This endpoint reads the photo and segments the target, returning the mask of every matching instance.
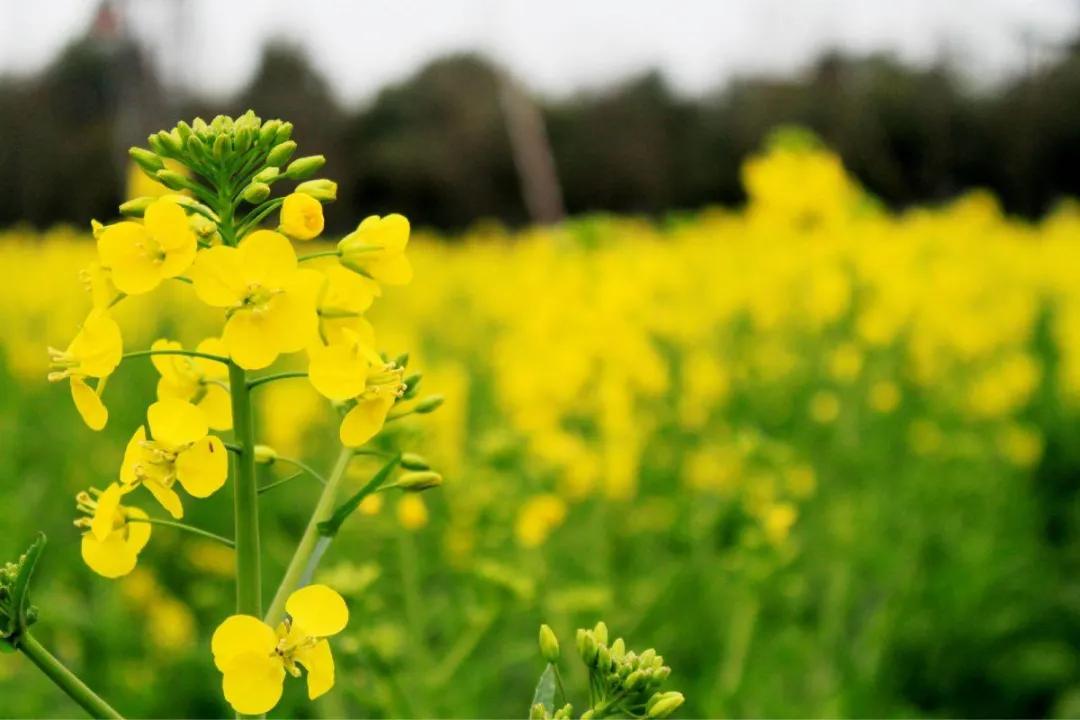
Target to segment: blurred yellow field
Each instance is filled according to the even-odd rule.
[[[990,194],[975,192],[947,205],[890,214],[859,187],[832,153],[797,133],[784,133],[743,167],[746,208],[673,215],[660,222],[599,215],[517,232],[482,223],[458,239],[417,232],[408,248],[415,279],[406,287],[385,287],[369,315],[379,350],[423,372],[422,390],[446,398],[437,412],[392,423],[374,447],[420,451],[447,481],[437,493],[368,498],[324,559],[317,578],[349,597],[353,621],[335,642],[340,687],[314,708],[292,687],[276,712],[327,715],[521,716],[540,670],[534,629],[546,621],[563,637],[602,618],[630,642],[662,649],[690,716],[919,715],[937,696],[993,667],[986,712],[1080,711],[1080,693],[1049,695],[1080,659],[1051,619],[1076,603],[1074,582],[1062,572],[1069,546],[1056,532],[1074,497],[1078,456],[1070,439],[1080,398],[1080,211],[1069,203],[1037,224],[1006,218]],[[65,385],[48,384],[48,344],[63,348],[91,305],[75,281],[96,256],[90,232],[61,228],[41,235],[16,229],[0,233],[0,356],[0,460],[4,481],[3,549],[13,553],[40,528],[50,535],[35,602],[48,611],[40,632],[96,688],[132,715],[214,715],[225,711],[208,658],[209,638],[233,592],[231,550],[159,527],[131,575],[115,584],[96,578],[79,559],[70,499],[80,487],[109,484],[130,433],[153,398],[157,374],[148,361],[126,360],[102,395],[111,419],[100,435],[83,428]],[[257,441],[326,469],[338,418],[307,382],[284,380],[255,391]],[[192,347],[214,330],[213,316],[183,283],[166,283],[136,304],[114,310],[129,351],[164,337]],[[268,496],[263,530],[266,576],[277,578],[314,502],[314,486],[298,481]],[[50,687],[16,656],[0,655],[0,714],[65,716]],[[232,522],[228,497],[214,496],[192,510],[192,521],[228,536]],[[371,457],[349,471],[350,493],[379,467]]]

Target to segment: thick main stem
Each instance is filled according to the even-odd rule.
[[[241,448],[236,459],[234,491],[236,567],[237,613],[261,617],[262,613],[258,510],[258,491],[256,479],[254,449],[254,430],[249,390],[245,371],[234,363],[230,363],[229,367],[233,422],[235,439]]]
[[[60,688],[94,718],[122,718],[122,716],[76,676],[54,656],[50,653],[28,632],[19,637],[18,648]]]
[[[354,452],[351,448],[342,448],[313,511],[310,520],[289,564],[268,610],[265,621],[272,626],[276,626],[284,617],[284,608],[286,599],[297,587],[318,540],[318,524],[332,515],[339,487]]]

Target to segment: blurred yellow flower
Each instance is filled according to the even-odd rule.
[[[550,494],[541,494],[527,499],[519,509],[515,526],[515,535],[519,544],[525,547],[536,547],[544,543],[552,531],[563,523],[566,517],[567,509],[566,503],[560,497]]]
[[[820,424],[829,424],[835,421],[838,417],[840,413],[840,401],[836,394],[830,391],[819,391],[811,397],[810,408],[810,415],[813,420]]]
[[[891,412],[897,408],[901,399],[901,395],[900,390],[896,383],[887,380],[875,382],[869,390],[868,401],[870,408],[879,413],[885,414]]]
[[[419,495],[415,494],[405,494],[399,500],[396,507],[398,522],[405,529],[411,531],[419,530],[427,525],[429,517],[427,507]]]

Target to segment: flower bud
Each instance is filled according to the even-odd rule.
[[[601,619],[595,626],[593,632],[599,645],[606,645],[608,641],[608,629],[605,623]]]
[[[291,162],[288,166],[285,172],[285,177],[295,180],[305,180],[311,177],[326,164],[325,156],[321,155],[314,155],[299,158]]]
[[[546,624],[541,624],[539,632],[539,644],[542,657],[548,662],[553,664],[559,661],[560,654],[560,650],[557,638],[551,628]]]
[[[276,131],[274,143],[279,144],[289,140],[291,138],[293,130],[293,123],[285,121],[280,124]]]
[[[143,196],[126,201],[119,206],[120,213],[128,217],[143,217],[147,207],[157,199],[155,197]]]
[[[654,670],[653,677],[656,681],[662,682],[670,676],[671,670],[670,666],[662,666]]]
[[[421,492],[442,485],[443,479],[439,473],[430,470],[420,471],[408,472],[401,475],[392,486],[407,492]]]
[[[423,457],[416,453],[406,452],[401,455],[400,461],[400,465],[407,470],[421,471],[430,469],[429,465]]]
[[[317,179],[301,183],[296,187],[295,192],[309,195],[322,203],[336,201],[338,187],[336,182],[326,179]]]
[[[652,663],[656,656],[656,652],[654,648],[649,648],[641,653],[639,657],[639,666],[643,668],[651,667]]]
[[[174,190],[183,190],[189,188],[190,182],[182,174],[167,169],[158,171],[155,175],[159,182],[168,188]]]
[[[598,647],[594,635],[589,631],[584,631],[579,637],[579,653],[584,663],[589,667],[594,667],[598,653]]]
[[[554,720],[569,720],[572,716],[573,712],[573,708],[572,704],[568,703],[555,712],[553,716]]]
[[[581,720],[592,720],[594,716],[594,709],[590,709],[586,711],[581,715]]]
[[[224,134],[220,134],[215,139],[213,147],[213,157],[220,162],[230,153],[231,149],[229,136]]]
[[[247,203],[256,204],[260,203],[269,197],[271,191],[270,186],[265,183],[259,182],[253,182],[244,189],[242,197]]]
[[[544,705],[541,703],[537,703],[531,706],[529,716],[530,720],[546,720],[547,716],[547,712]]]
[[[623,682],[623,688],[628,692],[633,690],[643,683],[645,676],[641,670],[635,670],[628,675]]]
[[[273,119],[265,122],[259,132],[259,144],[262,146],[268,146],[275,141],[276,135],[281,125],[281,120]]]
[[[157,133],[156,136],[169,156],[175,156],[181,153],[183,145],[178,133],[174,134],[163,130]]]
[[[198,134],[193,134],[186,142],[186,148],[189,155],[201,160],[208,160],[210,156],[205,144]]]
[[[176,124],[175,130],[179,137],[182,145],[186,146],[188,139],[193,135],[192,127],[182,120]]]
[[[257,444],[253,447],[254,461],[258,464],[270,465],[279,457],[275,449],[269,446],[261,444]]]
[[[253,135],[252,131],[249,127],[245,126],[239,129],[235,134],[233,140],[233,151],[237,153],[243,153],[251,146],[253,139]]]
[[[685,699],[681,692],[675,691],[661,693],[657,693],[652,696],[648,702],[646,707],[647,717],[654,720],[667,717],[670,715],[683,704]]]
[[[406,389],[402,396],[402,399],[412,399],[417,393],[422,377],[422,373],[414,373],[404,379],[403,383],[405,384]]]
[[[611,668],[612,662],[609,648],[605,645],[600,645],[598,650],[597,659],[597,669],[601,672],[605,673]]]
[[[610,646],[610,650],[612,658],[615,663],[620,663],[624,658],[626,653],[624,640],[620,637],[615,640]]]
[[[292,141],[285,141],[274,146],[267,155],[266,162],[267,166],[272,166],[279,167],[285,163],[296,149],[298,145]]]
[[[262,170],[253,177],[254,182],[268,183],[277,179],[280,173],[280,169],[276,167],[267,167]]]
[[[418,414],[427,414],[432,412],[442,405],[444,401],[443,395],[431,395],[418,402],[413,411]]]
[[[133,161],[146,172],[151,175],[164,168],[164,164],[161,158],[155,153],[140,147],[134,146],[129,149],[129,154]]]

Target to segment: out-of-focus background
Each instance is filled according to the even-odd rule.
[[[1080,220],[1080,2],[1062,0],[733,2],[280,2],[0,0],[0,559],[14,558],[39,528],[51,538],[36,585],[40,638],[129,716],[204,716],[225,714],[207,638],[232,603],[232,553],[158,527],[132,576],[114,583],[95,576],[79,560],[73,493],[115,478],[125,443],[155,395],[151,364],[127,361],[109,383],[110,426],[96,435],[79,422],[65,387],[46,383],[46,345],[64,346],[90,306],[77,274],[95,255],[88,220],[112,221],[122,200],[155,191],[127,162],[126,148],[180,119],[246,111],[293,121],[302,153],[324,153],[341,191],[326,213],[331,240],[371,213],[402,212],[414,222],[414,283],[386,291],[371,313],[381,350],[410,353],[426,390],[448,398],[437,414],[399,423],[381,443],[423,452],[447,478],[443,489],[367,507],[328,554],[319,575],[349,598],[353,622],[336,645],[338,688],[313,705],[293,682],[278,713],[290,716],[524,716],[541,663],[534,643],[539,622],[552,624],[572,654],[572,629],[603,619],[634,648],[656,647],[674,669],[670,683],[688,696],[683,716],[1075,716],[1080,713]],[[335,440],[333,413],[305,383],[260,388],[259,439],[325,469]],[[117,312],[129,350],[166,335],[192,345],[210,330],[184,287],[166,287]],[[296,481],[263,497],[267,592],[271,591],[314,502],[314,489]],[[77,710],[18,656],[0,654],[0,715],[67,717]],[[225,492],[191,507],[189,521],[230,535],[230,499]],[[350,481],[357,487],[375,468],[358,462]],[[583,688],[581,667],[567,664],[569,685]]]

